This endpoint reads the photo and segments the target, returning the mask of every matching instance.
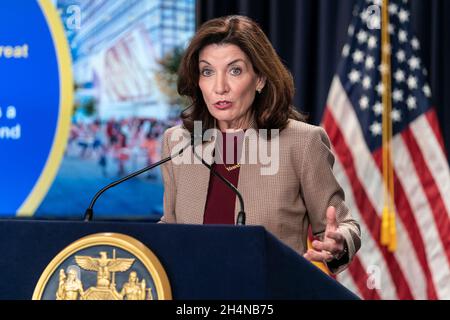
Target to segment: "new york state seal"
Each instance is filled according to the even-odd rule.
[[[76,241],[61,251],[48,265],[42,274],[37,284],[32,299],[37,300],[166,300],[172,298],[170,284],[164,269],[158,259],[151,250],[137,240],[129,236],[115,233],[101,233],[87,236]]]

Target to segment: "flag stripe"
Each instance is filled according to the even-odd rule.
[[[382,178],[371,155],[366,144],[356,115],[338,77],[335,77],[333,80],[327,104],[328,106],[326,110],[333,114],[334,123],[342,123],[343,128],[342,132],[345,137],[344,141],[352,147],[347,154],[341,155],[344,157],[350,157],[355,164],[357,175],[365,185],[365,190],[368,198],[371,204],[379,215],[384,205],[380,199],[383,199]],[[331,133],[326,130],[329,136]],[[338,129],[336,125],[332,127]]]
[[[404,154],[400,144],[397,138],[396,143],[393,143],[394,156],[394,188],[395,192],[394,196],[394,200],[396,207],[396,212],[404,224],[405,229],[414,248],[421,267],[423,271],[426,283],[423,284],[428,299],[437,299],[437,296],[430,269],[428,265],[424,242],[420,230],[413,213],[407,196],[399,180],[399,176],[401,177],[405,174],[401,171],[397,175],[397,170],[400,170],[398,163],[398,158],[404,158]],[[374,152],[374,157],[379,168],[381,171],[382,161],[382,154],[381,149]],[[407,173],[411,176],[415,175],[415,171]],[[417,278],[416,280],[416,288],[418,285]]]
[[[377,243],[372,238],[364,223],[360,223],[361,231],[361,236],[363,244],[359,252],[354,258],[347,271],[340,275],[343,277],[352,277],[359,290],[359,294],[365,299],[397,299],[397,295],[395,289],[394,280],[389,272],[385,261],[377,247]],[[340,159],[336,159],[334,167],[336,178],[340,185],[346,190],[351,190],[351,186],[349,181],[339,160]],[[373,268],[378,266],[380,277],[380,287],[382,290],[378,290],[369,289],[367,285],[368,275],[366,270]],[[352,210],[352,216],[358,221],[362,221],[361,215],[355,202],[352,192],[346,192],[346,203]],[[333,148],[333,153],[336,153]],[[346,274],[348,271],[350,274]]]
[[[436,122],[430,123],[428,119],[433,118],[433,116],[421,116],[411,123],[411,131],[414,136],[429,170],[444,202],[447,213],[450,213],[450,196],[444,197],[450,194],[450,171],[445,154],[439,144],[438,140],[441,135],[436,136]],[[435,110],[431,110],[426,113],[429,114],[435,114]],[[447,224],[449,223],[449,219],[447,215]]]
[[[358,257],[355,257],[352,262],[348,269],[353,279],[357,279],[355,283],[358,288],[358,290],[362,297],[366,300],[381,300],[380,296],[377,290],[369,288],[368,284],[369,280],[369,276],[366,271],[361,261]]]
[[[429,124],[434,133],[434,135],[438,142],[442,152],[443,153],[445,158],[446,158],[446,154],[444,142],[443,137],[440,131],[439,126],[439,122],[437,117],[437,113],[433,107],[431,110],[425,113],[426,116]]]
[[[395,257],[377,242],[379,238],[380,232],[381,221],[377,213],[367,195],[366,190],[357,176],[353,158],[348,155],[352,154],[331,113],[327,107],[324,115],[323,122],[326,129],[334,146],[338,157],[343,165],[344,170],[349,178],[352,190],[355,196],[356,205],[361,213],[362,220],[368,227],[369,233],[375,241],[387,264],[388,269],[391,274],[396,280],[394,283],[398,298],[413,299],[413,295],[410,289],[409,285],[403,272]]]
[[[445,249],[444,253],[450,263],[450,226],[448,218],[448,215],[440,214],[447,212],[441,196],[422,154],[411,130],[408,128],[402,132],[402,136],[405,143],[412,154],[414,154],[413,163],[425,192],[428,202],[432,204],[432,211],[439,234],[443,245]]]
[[[403,207],[399,206],[399,212],[405,210],[410,210],[414,217],[414,221],[418,224],[419,231],[413,231],[417,236],[422,238],[424,249],[422,249],[420,245],[416,243],[416,237],[411,237],[417,252],[421,252],[423,250],[434,282],[433,286],[437,292],[437,298],[448,296],[450,288],[448,285],[450,274],[445,270],[450,270],[438,235],[438,231],[428,202],[412,162],[412,156],[403,141],[402,136],[396,136],[393,142],[393,149],[396,151],[394,159],[394,165],[400,185],[395,187],[398,192],[404,193],[408,200],[409,206]],[[434,294],[431,293],[431,284],[429,284],[429,298],[434,300]],[[422,266],[426,275],[428,274],[427,267],[426,268],[421,260]],[[447,280],[445,284],[443,280]]]

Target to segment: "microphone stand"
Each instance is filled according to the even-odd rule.
[[[204,159],[202,157],[198,156],[196,152],[195,153],[195,148],[193,148],[193,152],[196,158],[200,160],[201,160],[202,164],[206,166],[211,172],[223,182],[230,188],[231,188],[238,198],[240,206],[240,211],[239,211],[237,216],[236,225],[245,225],[246,218],[246,214],[244,210],[244,203],[242,195],[240,193],[236,187],[219,173],[214,170],[210,164],[206,163]]]
[[[96,193],[91,201],[89,206],[86,210],[84,216],[84,221],[87,222],[91,221],[94,214],[93,208],[97,200],[104,192],[113,187],[121,183],[141,174],[158,166],[163,164],[168,161],[172,160],[173,157],[181,155],[184,151],[188,147],[194,144],[194,138],[192,138],[189,144],[183,148],[175,155],[171,155],[153,164],[141,169],[126,176],[122,178],[107,185],[100,190]]]

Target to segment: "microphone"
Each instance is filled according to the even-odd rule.
[[[192,136],[190,142],[180,150],[177,154],[169,156],[153,164],[141,169],[126,176],[105,186],[95,194],[89,206],[86,210],[84,216],[84,222],[88,222],[92,220],[94,213],[93,208],[97,200],[104,192],[113,187],[145,172],[161,165],[168,161],[172,160],[173,157],[181,155],[189,146],[194,146],[195,142],[195,138],[196,137]]]
[[[228,180],[219,173],[214,170],[211,165],[210,165],[204,161],[204,159],[195,152],[195,148],[193,148],[193,152],[195,157],[200,160],[201,160],[202,164],[204,165],[217,177],[235,193],[239,199],[240,209],[237,216],[236,225],[245,225],[246,218],[246,214],[244,210],[244,203],[243,198],[241,194],[235,186]]]

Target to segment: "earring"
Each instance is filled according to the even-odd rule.
[[[261,93],[261,89],[260,88],[256,90],[259,94]]]

